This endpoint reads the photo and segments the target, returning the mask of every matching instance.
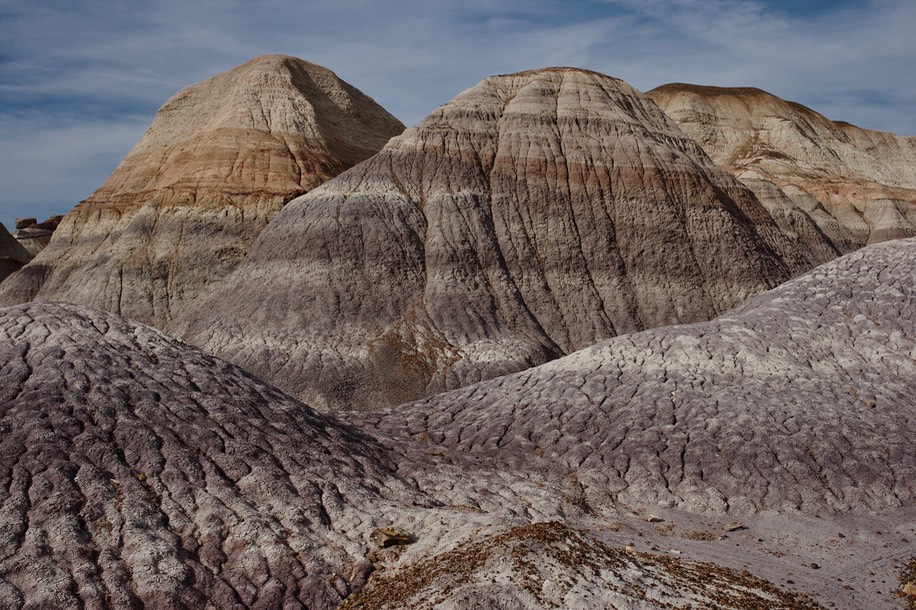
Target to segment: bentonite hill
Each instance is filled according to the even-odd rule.
[[[0,309],[0,456],[2,540],[0,600],[4,607],[188,607],[391,608],[682,608],[893,608],[899,568],[912,552],[915,457],[912,450],[916,337],[913,328],[916,241],[896,240],[847,255],[709,322],[651,330],[620,337],[526,372],[464,388],[388,413],[321,415],[240,370],[160,333],[111,314],[68,305],[34,304]],[[390,527],[412,544],[378,548],[380,527]]]
[[[288,205],[266,229],[238,269],[175,326],[184,337],[320,408],[378,408],[530,367],[608,337],[643,328],[708,319],[814,265],[776,225],[750,191],[719,168],[647,98],[618,79],[578,69],[555,68],[489,78],[445,104],[370,159]]]
[[[102,186],[67,215],[48,246],[29,267],[0,286],[0,303],[9,304],[30,301],[69,301],[111,311],[164,328],[191,301],[210,290],[216,282],[234,268],[260,231],[285,203],[378,151],[403,125],[372,100],[325,68],[291,57],[269,54],[181,90],[165,103],[146,132]]]
[[[295,609],[834,609],[903,610],[916,604],[916,243],[913,233],[914,139],[861,130],[761,92],[671,85],[644,95],[615,78],[575,68],[552,68],[491,77],[454,98],[400,136],[401,123],[328,70],[288,56],[265,56],[183,90],[162,107],[149,130],[100,190],[70,213],[35,260],[0,226],[0,254],[14,272],[0,287],[0,348],[0,608]]]
[[[827,260],[837,253],[847,253],[868,243],[916,235],[916,137],[902,137],[891,133],[866,130],[846,123],[832,121],[808,108],[753,88],[722,88],[670,83],[647,93],[692,138],[698,142],[711,157],[752,189],[785,232],[796,233],[811,255]]]

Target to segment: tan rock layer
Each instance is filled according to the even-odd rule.
[[[532,366],[612,335],[648,327],[707,319],[813,265],[778,229],[752,193],[717,167],[652,102],[618,79],[575,69],[552,69],[490,78],[447,103],[367,161],[288,206],[265,231],[242,266],[181,326],[184,336],[323,408],[367,408],[388,405]]]
[[[916,138],[862,129],[847,123],[835,122],[802,105],[786,101],[758,89],[708,87],[670,83],[647,94],[719,163],[753,190],[786,234],[796,235],[810,253],[832,259],[830,247],[838,253],[846,253],[870,243],[916,235]]]
[[[36,300],[64,300],[102,308],[166,328],[177,311],[208,290],[237,264],[259,232],[285,203],[376,152],[392,136],[402,132],[403,126],[373,101],[326,69],[291,57],[265,56],[180,91],[161,108],[149,129],[101,187],[67,216],[47,249],[0,292],[0,302],[7,304]]]

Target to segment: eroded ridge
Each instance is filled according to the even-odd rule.
[[[860,128],[843,122],[833,121],[808,108],[754,88],[723,88],[669,83],[647,94],[716,161],[752,189],[783,231],[794,239],[799,249],[821,262],[871,243],[916,235],[916,138]]]
[[[160,608],[335,607],[369,572],[361,537],[391,497],[409,506],[416,494],[390,471],[384,452],[371,439],[329,417],[323,416],[238,369],[151,329],[110,314],[69,305],[38,304],[0,309],[0,606],[5,608],[72,607]]]
[[[717,166],[650,100],[618,79],[580,70],[558,68],[492,77],[456,97],[390,143],[379,154],[290,204],[270,225],[242,264],[214,294],[183,320],[181,335],[322,409],[375,409],[527,368],[612,336],[654,326],[706,320],[814,265],[775,224],[750,191]]]
[[[471,480],[494,470],[510,469],[557,480],[572,479],[582,486],[581,501],[597,510],[619,503],[638,506],[668,506],[705,514],[752,513],[766,509],[822,514],[913,505],[916,458],[912,443],[916,430],[916,292],[916,239],[875,245],[822,266],[710,322],[656,329],[622,336],[533,369],[442,394],[390,413],[348,417],[389,435],[391,447],[402,454],[402,472],[435,481],[426,468],[431,453]]]

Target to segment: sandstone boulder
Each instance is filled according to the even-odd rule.
[[[54,232],[63,219],[63,215],[55,215],[40,223],[34,218],[16,218],[16,228],[12,236],[29,252],[32,257],[37,256],[48,244]]]
[[[151,125],[103,186],[68,214],[45,251],[0,292],[0,303],[9,304],[30,301],[69,301],[108,310],[165,328],[175,314],[233,269],[258,233],[285,203],[378,151],[390,137],[401,132],[404,126],[369,98],[325,68],[291,57],[271,55],[260,58],[179,91],[160,109]]]

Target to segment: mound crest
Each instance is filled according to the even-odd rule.
[[[362,530],[369,530],[385,496],[408,502],[415,497],[387,466],[386,456],[374,441],[331,418],[323,416],[238,369],[160,333],[111,314],[73,306],[38,304],[0,309],[0,571],[0,607],[40,607],[254,607],[333,607],[365,578],[368,565],[363,557]]]

